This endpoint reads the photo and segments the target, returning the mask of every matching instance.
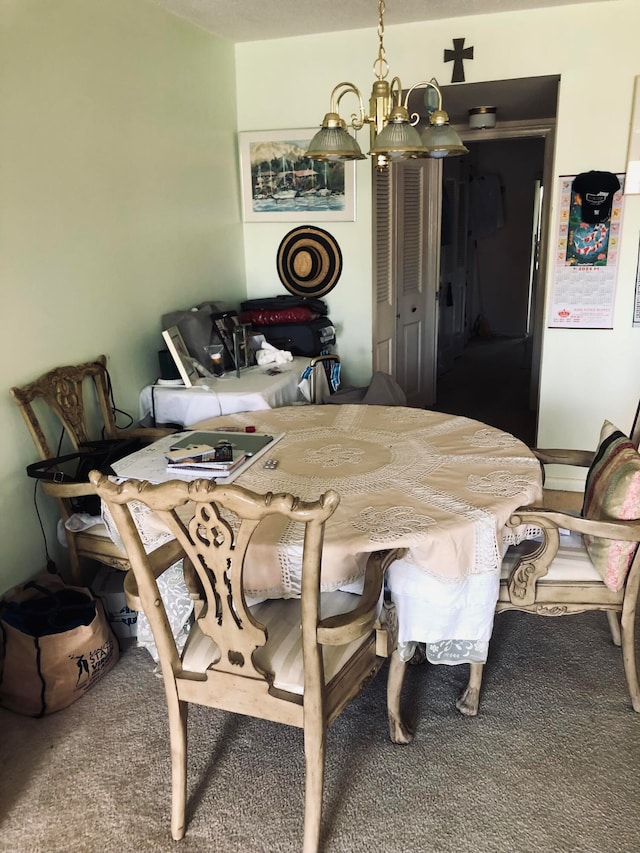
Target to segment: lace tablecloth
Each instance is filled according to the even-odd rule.
[[[258,492],[291,492],[305,499],[314,499],[331,487],[341,495],[341,504],[326,526],[322,571],[323,589],[333,589],[355,584],[361,579],[369,553],[380,549],[405,548],[407,554],[389,570],[388,585],[398,610],[403,657],[410,655],[416,642],[427,643],[427,657],[435,662],[452,663],[486,659],[497,595],[506,521],[517,507],[542,501],[541,467],[529,449],[512,435],[466,418],[412,408],[346,405],[342,406],[297,406],[210,419],[196,425],[199,429],[254,425],[259,432],[286,433],[269,455],[278,462],[274,470],[259,460],[235,481]],[[292,597],[300,594],[300,531],[293,527],[261,526],[247,579],[249,595],[259,597]]]

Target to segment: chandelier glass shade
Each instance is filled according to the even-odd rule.
[[[306,153],[309,158],[322,161],[341,161],[366,159],[356,139],[347,132],[345,122],[335,113],[326,114],[321,130],[313,138]]]
[[[455,130],[448,124],[431,124],[422,131],[421,138],[422,144],[430,157],[439,159],[444,157],[460,155],[468,153],[468,148],[463,144]]]
[[[345,81],[336,85],[331,94],[329,111],[325,116],[319,130],[310,142],[306,157],[321,161],[341,161],[366,159],[355,137],[347,130],[348,126],[357,132],[366,124],[370,125],[370,154],[380,167],[391,161],[423,157],[439,158],[469,153],[449,123],[449,117],[442,107],[442,95],[436,80],[423,81],[412,86],[402,101],[402,85],[398,76],[388,82],[389,67],[386,60],[383,40],[385,0],[378,0],[379,23],[378,27],[379,45],[378,56],[373,66],[377,80],[374,81],[367,114],[360,89],[352,83]],[[414,89],[426,87],[436,93],[438,106],[430,112],[429,123],[421,135],[416,128],[420,118],[416,112],[410,115],[407,107],[409,98]],[[340,116],[340,101],[347,94],[354,94],[358,101],[358,112],[352,114],[348,122]]]

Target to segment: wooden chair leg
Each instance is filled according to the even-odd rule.
[[[322,806],[324,776],[326,735],[324,721],[321,714],[305,714],[304,737],[306,771],[305,788],[304,831],[303,853],[317,853],[319,846]]]
[[[400,706],[401,694],[407,663],[402,661],[397,650],[392,653],[390,661],[387,688],[387,704],[390,738],[392,742],[399,744],[409,744],[413,738],[413,733],[403,721]]]
[[[170,737],[172,786],[171,803],[171,833],[174,840],[181,840],[185,833],[186,818],[187,732],[188,703],[179,701],[176,695],[171,696],[167,695]]]
[[[467,685],[456,702],[456,707],[460,713],[466,716],[473,716],[477,715],[479,704],[479,697],[483,674],[484,664],[476,663],[470,663],[469,680]]]
[[[640,713],[640,686],[638,678],[635,650],[635,606],[627,611],[623,610],[621,621],[621,640],[624,668],[633,710]]]
[[[65,531],[66,535],[68,559],[69,559],[70,580],[72,584],[79,585],[83,585],[85,581],[82,568],[73,537]]]
[[[621,634],[619,617],[616,611],[606,611],[608,621],[613,643],[617,646],[621,646]]]

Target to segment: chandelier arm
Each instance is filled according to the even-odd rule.
[[[402,84],[400,79],[397,75],[391,80],[390,87],[390,93],[392,106],[402,106]]]
[[[351,114],[351,126],[356,130],[361,129],[367,119],[364,106],[362,95],[357,86],[347,81],[343,81],[335,86],[331,94],[330,103],[330,111],[339,115],[339,107],[341,99],[347,94],[352,93],[358,98],[360,116],[354,113]]]
[[[430,81],[422,81],[415,84],[409,89],[405,98],[404,105],[407,109],[410,96],[415,89],[423,87],[429,87],[434,89],[438,96],[438,110],[442,112],[442,94],[440,88],[434,83]]]

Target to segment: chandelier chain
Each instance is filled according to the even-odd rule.
[[[379,49],[378,56],[373,65],[374,72],[378,80],[382,80],[386,78],[389,72],[389,65],[386,59],[386,55],[383,41],[384,35],[384,18],[385,4],[384,0],[378,0],[379,21],[377,30],[379,41]]]

